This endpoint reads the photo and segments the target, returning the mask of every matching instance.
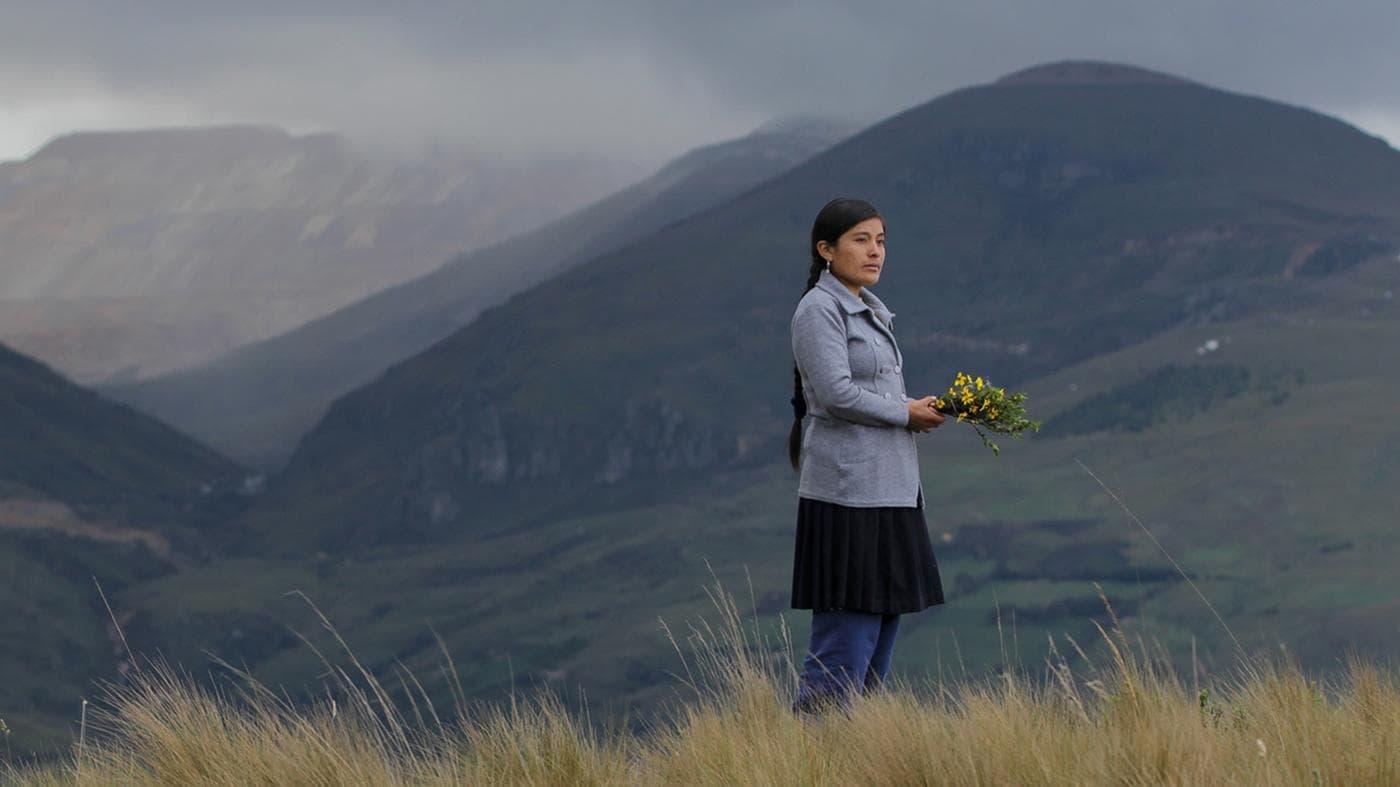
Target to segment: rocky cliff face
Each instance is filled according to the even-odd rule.
[[[408,482],[395,506],[398,532],[429,535],[435,530],[460,530],[481,512],[483,500],[498,495],[565,493],[595,486],[607,488],[666,481],[688,472],[713,469],[741,462],[759,437],[728,432],[694,417],[669,401],[639,394],[622,402],[613,422],[587,425],[567,424],[554,420],[530,424],[504,416],[494,403],[473,408],[451,407],[442,430],[419,443],[405,470]]]
[[[489,404],[461,421],[460,427],[423,446],[422,459],[424,466],[443,466],[454,482],[492,486],[515,482],[548,481],[560,478],[567,468],[592,483],[612,484],[642,476],[664,474],[683,469],[702,469],[739,455],[735,438],[723,439],[713,426],[696,422],[676,405],[655,397],[635,396],[625,399],[615,424],[586,433],[557,427],[506,429],[499,408]]]
[[[630,165],[582,160],[523,165],[459,151],[393,161],[364,154],[335,134],[294,137],[272,127],[235,127],[80,133],[57,138],[25,161],[0,163],[0,339],[57,367],[79,381],[141,377],[194,364],[241,345],[278,334],[387,287],[435,269],[453,255],[533,228],[640,176]]]

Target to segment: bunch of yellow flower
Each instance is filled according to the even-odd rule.
[[[998,434],[1006,434],[1017,437],[1027,430],[1038,431],[1042,424],[1028,419],[1023,404],[1028,395],[1022,391],[1008,396],[1003,389],[993,386],[980,376],[974,377],[960,371],[945,394],[935,399],[934,404],[936,410],[946,415],[955,415],[958,421],[970,423],[982,439],[983,443],[999,455],[999,447],[987,437],[982,428]]]

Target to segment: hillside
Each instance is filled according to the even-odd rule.
[[[1133,71],[1069,83],[1058,66],[1049,82],[1032,69],[996,83],[959,90],[885,120],[732,200],[585,263],[484,312],[478,320],[338,401],[266,492],[226,533],[238,557],[130,589],[133,636],[199,663],[202,647],[254,666],[263,680],[299,688],[319,669],[317,657],[283,627],[319,627],[290,589],[300,589],[324,609],[371,670],[434,673],[439,633],[457,661],[469,697],[502,697],[514,682],[552,681],[596,710],[654,706],[673,692],[674,653],[659,626],[700,612],[711,567],[729,588],[752,589],[756,625],[771,632],[781,614],[805,642],[807,615],[788,609],[794,476],[782,459],[791,381],[786,324],[801,287],[809,215],[833,192],[868,195],[890,218],[889,266],[877,290],[898,315],[911,393],[940,390],[960,367],[1028,391],[1044,432],[991,456],[968,429],[940,430],[919,440],[930,524],[950,602],[902,624],[899,669],[915,677],[959,665],[975,673],[1016,657],[1035,664],[1050,632],[1093,643],[1093,621],[1107,622],[1093,583],[1103,586],[1128,627],[1210,674],[1229,661],[1233,642],[1174,566],[1078,462],[1109,484],[1186,571],[1246,648],[1290,647],[1321,669],[1347,644],[1382,653],[1400,645],[1387,621],[1394,589],[1385,558],[1396,548],[1386,524],[1397,474],[1395,421],[1387,408],[1400,382],[1375,352],[1400,340],[1396,250],[1400,153],[1340,122],[1299,108]],[[450,688],[429,678],[426,689],[441,698]]]
[[[56,137],[24,161],[0,162],[0,340],[52,365],[82,384],[111,379],[134,380],[204,362],[241,345],[279,334],[386,287],[427,273],[455,254],[502,240],[556,218],[637,177],[629,163],[560,158],[526,165],[467,150],[437,150],[396,158],[363,150],[334,133],[294,136],[271,126],[227,126],[79,132]]]
[[[131,585],[191,567],[207,558],[210,533],[246,504],[247,470],[156,421],[79,387],[44,364],[0,345],[0,568],[0,605],[7,613],[0,616],[0,673],[8,677],[0,686],[0,707],[9,726],[18,731],[15,746],[34,745],[67,732],[60,721],[69,717],[94,676],[117,677],[125,653],[118,649],[98,587],[110,597]]]
[[[144,410],[246,462],[265,468],[280,467],[292,453],[298,439],[316,423],[334,398],[373,379],[388,367],[471,322],[482,310],[578,264],[625,245],[685,217],[725,201],[824,148],[851,131],[816,117],[783,118],[741,138],[692,150],[641,181],[533,231],[452,260],[434,272],[376,294],[290,332],[241,349],[199,367],[134,383],[98,386],[103,393]]]
[[[1170,330],[1142,343],[1025,383],[1034,413],[1048,422],[1039,436],[1004,443],[995,459],[965,426],[920,437],[929,525],[950,602],[902,621],[896,668],[911,678],[992,671],[1014,658],[1034,668],[1045,654],[1047,635],[1074,637],[1094,658],[1107,659],[1092,623],[1111,625],[1094,585],[1102,585],[1130,635],[1161,643],[1186,670],[1194,653],[1201,676],[1221,675],[1234,660],[1231,639],[1169,561],[1075,460],[1080,460],[1122,498],[1192,578],[1248,650],[1276,652],[1280,641],[1311,670],[1333,670],[1347,646],[1384,658],[1400,644],[1391,621],[1396,586],[1388,563],[1399,545],[1390,525],[1400,426],[1391,419],[1376,429],[1371,416],[1400,393],[1400,374],[1363,352],[1337,353],[1338,345],[1385,346],[1400,340],[1400,314],[1377,286],[1400,288],[1400,268],[1392,259],[1343,274],[1332,306]],[[235,663],[245,658],[262,680],[311,694],[321,663],[285,626],[294,627],[325,653],[338,649],[300,600],[282,594],[303,590],[333,620],[365,665],[383,675],[404,663],[439,699],[452,693],[436,672],[442,635],[470,697],[504,699],[512,686],[553,685],[575,706],[581,688],[595,717],[624,707],[653,708],[675,695],[677,658],[659,622],[682,636],[685,622],[705,613],[712,568],[761,630],[773,634],[782,615],[799,646],[807,640],[808,613],[787,608],[792,551],[793,471],[774,460],[761,468],[713,474],[698,489],[664,499],[516,523],[488,536],[448,544],[368,550],[357,556],[255,557],[226,561],[134,588],[122,602],[135,610],[131,636],[198,665],[206,648]],[[1152,407],[1161,420],[1141,430],[1109,421],[1084,434],[1059,422],[1083,404],[1132,398],[1136,382],[1172,365],[1230,376],[1242,366],[1251,380],[1239,390],[1183,412],[1167,397]],[[1214,338],[1221,349],[1197,355]]]
[[[929,520],[950,602],[903,622],[896,668],[908,675],[995,669],[1014,657],[1036,665],[1052,632],[1093,648],[1095,620],[1107,623],[1093,583],[1102,585],[1129,629],[1211,675],[1231,661],[1233,640],[1210,611],[1216,610],[1245,648],[1296,651],[1310,668],[1329,668],[1342,647],[1394,652],[1393,490],[1400,477],[1393,402],[1400,380],[1384,353],[1400,339],[1400,153],[1342,122],[1307,110],[1110,64],[1049,65],[941,96],[876,124],[735,197],[604,253],[484,311],[478,319],[338,400],[250,508],[221,529],[220,547],[234,556],[127,588],[116,597],[134,643],[201,666],[207,649],[293,691],[311,692],[322,663],[288,628],[326,645],[321,625],[289,591],[302,590],[325,611],[367,667],[384,677],[406,664],[439,699],[451,691],[436,675],[441,634],[470,697],[503,697],[513,684],[547,681],[598,710],[657,705],[675,693],[675,653],[662,630],[703,611],[710,568],[757,614],[753,625],[771,633],[782,616],[804,643],[807,615],[787,608],[795,479],[780,447],[790,422],[791,364],[786,325],[805,278],[805,237],[814,211],[835,192],[870,197],[889,217],[889,262],[877,291],[897,314],[910,394],[941,390],[959,368],[1025,391],[1046,429],[991,456],[970,430],[951,425],[919,439]],[[1107,483],[1175,559],[1175,565],[1079,463]],[[1176,572],[1180,564],[1212,607]]]
[[[1377,139],[1318,113],[1193,84],[1155,80],[1042,84],[1022,79],[955,91],[878,123],[736,198],[590,261],[483,313],[479,319],[334,403],[242,525],[260,548],[291,552],[486,536],[533,522],[677,494],[720,472],[765,466],[777,456],[788,427],[791,365],[786,325],[805,276],[804,239],[812,213],[833,193],[862,194],[887,211],[890,260],[878,289],[899,316],[911,392],[941,390],[956,368],[974,367],[1011,385],[1138,343],[1171,328],[1301,308],[1323,302],[1319,283],[1400,247],[1400,154]]]

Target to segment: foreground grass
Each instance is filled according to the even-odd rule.
[[[1181,784],[1400,784],[1400,681],[1388,670],[1348,654],[1345,675],[1335,686],[1309,678],[1292,659],[1241,659],[1237,672],[1218,685],[1199,687],[1183,680],[1139,639],[1135,649],[1120,627],[1101,631],[1109,657],[1095,665],[1072,638],[1066,643],[1081,664],[1073,668],[1052,640],[1043,675],[1015,670],[993,678],[913,686],[902,680],[818,719],[799,720],[788,711],[801,653],[784,633],[776,648],[746,627],[736,604],[717,584],[711,596],[721,619],[691,627],[689,657],[674,638],[691,698],[666,709],[642,735],[606,730],[571,716],[559,698],[547,689],[505,705],[471,704],[457,692],[453,721],[444,720],[410,674],[404,684],[405,710],[346,647],[350,669],[327,664],[339,690],[309,707],[297,707],[250,677],[235,693],[201,687],[163,662],[146,662],[127,686],[107,685],[66,761],[43,768],[6,765],[5,780],[27,785],[190,784]]]

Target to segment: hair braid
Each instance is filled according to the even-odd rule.
[[[794,375],[794,393],[791,400],[794,414],[794,422],[791,428],[788,442],[790,463],[795,470],[800,468],[800,459],[802,420],[807,410],[800,371],[794,361],[793,369]],[[824,259],[813,252],[814,258],[811,263],[808,281],[803,291],[804,295],[815,286],[826,264]]]

